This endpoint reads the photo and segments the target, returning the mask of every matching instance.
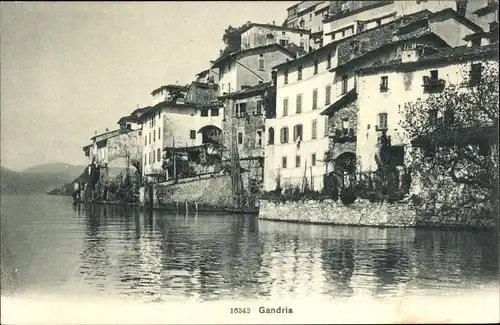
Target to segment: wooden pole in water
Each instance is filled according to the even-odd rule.
[[[189,202],[185,201],[185,206],[186,214],[188,211],[188,203]]]

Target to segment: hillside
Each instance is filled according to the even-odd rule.
[[[29,194],[42,193],[46,193],[56,188],[60,188],[71,182],[83,172],[85,167],[83,166],[76,166],[65,164],[46,164],[48,165],[43,165],[31,167],[21,172],[16,172],[1,166],[0,181],[1,193],[5,195]]]

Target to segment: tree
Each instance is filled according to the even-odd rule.
[[[241,35],[243,30],[246,25],[243,25],[239,27],[234,27],[230,26],[228,26],[224,32],[222,39],[225,45],[225,47],[221,54],[221,56],[229,54],[233,52],[238,51],[241,49]]]
[[[484,61],[481,69],[477,69],[459,85],[447,85],[441,93],[432,94],[425,100],[419,99],[404,106],[402,127],[412,141],[411,164],[412,170],[418,174],[419,184],[427,193],[428,198],[441,206],[447,204],[451,207],[470,206],[480,203],[494,213],[498,210],[498,111],[499,93],[498,64]]]

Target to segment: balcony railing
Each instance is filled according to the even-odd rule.
[[[427,92],[439,92],[443,90],[446,84],[445,80],[437,78],[433,78],[428,76],[424,76],[423,79],[423,83],[424,91]]]
[[[342,129],[334,129],[333,134],[330,135],[330,138],[335,141],[333,142],[341,143],[352,142],[356,142],[356,135],[354,129],[352,128],[346,129],[348,128],[344,128]]]

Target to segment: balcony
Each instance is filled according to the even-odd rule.
[[[423,78],[423,82],[424,92],[432,93],[444,91],[443,90],[445,87],[446,81],[442,79],[430,77],[428,76],[424,76]]]
[[[356,135],[354,129],[352,128],[346,129],[348,128],[345,128],[341,129],[335,129],[333,133],[333,134],[330,135],[330,137],[334,142],[339,143],[356,142]]]

